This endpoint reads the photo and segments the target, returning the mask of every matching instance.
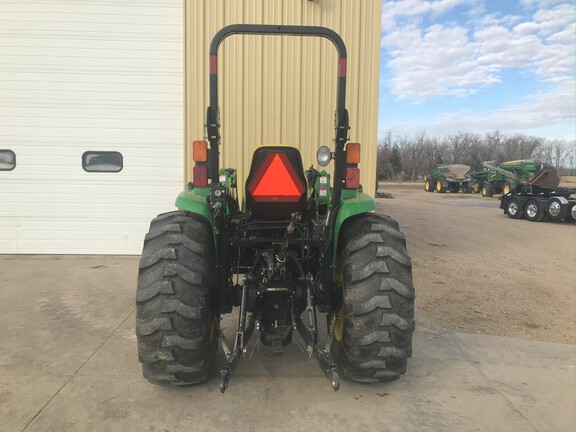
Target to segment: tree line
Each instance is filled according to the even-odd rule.
[[[411,136],[395,134],[389,131],[378,140],[377,167],[377,180],[419,180],[435,169],[438,164],[464,164],[478,170],[484,161],[502,162],[523,159],[538,159],[555,167],[560,175],[574,175],[575,140],[550,139],[518,133],[507,134],[496,131],[487,133],[483,135],[463,132],[439,136],[430,136],[424,131],[420,131]]]

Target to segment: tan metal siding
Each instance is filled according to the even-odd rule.
[[[282,36],[236,36],[228,37],[221,45],[219,53],[219,92],[222,129],[221,166],[237,168],[242,181],[247,174],[254,149],[262,145],[275,144],[290,145],[300,148],[305,166],[316,165],[315,156],[317,148],[322,145],[332,146],[337,74],[337,53],[331,42],[325,39]],[[193,163],[191,159],[191,142],[204,136],[205,108],[208,104],[208,48],[213,35],[225,25],[240,23],[294,25],[319,25],[331,28],[340,34],[347,46],[348,54],[347,107],[350,114],[350,141],[362,143],[361,180],[366,191],[373,193],[375,189],[375,169],[377,138],[381,1],[375,0],[185,0],[186,47],[186,180],[190,179]]]

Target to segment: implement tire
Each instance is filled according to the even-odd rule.
[[[445,193],[447,189],[447,184],[446,180],[442,179],[443,180],[437,180],[436,185],[436,191],[439,193]]]
[[[479,180],[475,179],[474,179],[472,183],[472,192],[475,193],[480,193],[482,189],[482,184]]]
[[[407,253],[405,237],[399,230],[398,223],[390,217],[376,214],[364,214],[347,221],[340,238],[339,256],[343,290],[343,305],[336,324],[340,328],[335,333],[332,351],[339,372],[344,379],[364,383],[378,383],[394,381],[407,371],[407,359],[412,355],[412,337],[415,326],[414,315],[414,292],[411,269],[411,260]]]
[[[151,222],[150,230],[145,239],[139,270],[136,300],[136,330],[139,360],[142,365],[143,374],[151,383],[159,385],[179,386],[199,383],[207,379],[214,363],[217,347],[216,315],[211,309],[210,299],[215,265],[215,260],[212,231],[208,223],[196,215],[180,211],[161,214]]]
[[[485,182],[482,187],[482,189],[481,193],[483,197],[493,197],[494,193],[495,192],[493,183],[489,182]]]

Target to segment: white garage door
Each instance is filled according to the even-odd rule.
[[[183,9],[181,0],[100,0],[82,1],[72,0],[46,1],[20,0],[0,3],[0,253],[113,254],[138,254],[150,220],[157,214],[174,208],[174,199],[182,187],[183,165]],[[121,168],[119,172],[103,172]]]

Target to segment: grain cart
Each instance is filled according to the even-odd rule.
[[[136,329],[139,357],[145,377],[154,384],[180,386],[206,381],[214,367],[218,344],[222,346],[226,359],[220,370],[220,390],[224,392],[256,329],[262,344],[279,354],[299,334],[336,391],[340,385],[340,378],[362,383],[378,383],[396,380],[406,371],[407,359],[411,356],[414,325],[414,294],[411,269],[405,238],[393,218],[373,213],[375,206],[373,198],[364,193],[360,184],[360,144],[348,143],[349,119],[345,106],[346,86],[346,49],[341,37],[329,28],[316,27],[258,25],[231,25],[217,32],[210,45],[209,105],[206,118],[206,133],[209,143],[201,140],[193,142],[193,180],[175,201],[178,210],[160,215],[152,221],[145,239],[139,269],[136,303]],[[334,151],[324,146],[317,150],[318,165],[325,166],[334,158],[333,175],[311,168],[304,170],[299,149],[286,146],[262,146],[254,152],[250,172],[240,187],[244,188],[245,199],[239,203],[237,170],[219,167],[218,47],[225,38],[235,34],[313,36],[328,38],[335,45],[338,55]],[[229,344],[220,326],[221,316],[232,312],[235,307],[239,313],[233,341]],[[321,342],[319,313],[326,318],[327,337]]]
[[[528,221],[538,222],[548,220],[563,220],[574,222],[576,215],[576,190],[572,188],[568,188],[558,187],[559,179],[556,171],[552,168],[543,168],[526,184],[519,184],[515,189],[500,197],[500,207],[511,219],[519,219],[525,217]]]
[[[425,181],[425,190],[429,192],[434,192],[434,190],[440,193],[444,193],[448,190],[453,193],[457,193],[461,190],[465,193],[471,192],[471,177],[469,176],[470,166],[459,164],[452,164],[448,165],[442,164],[443,165],[438,165],[436,170],[426,176]]]
[[[538,160],[533,160],[520,160],[510,161],[499,164],[492,162],[484,162],[482,164],[486,171],[484,182],[482,186],[482,196],[487,197],[491,197],[496,193],[500,193],[507,194],[515,189],[521,184],[527,185],[533,177],[542,169],[550,169],[550,166]]]

